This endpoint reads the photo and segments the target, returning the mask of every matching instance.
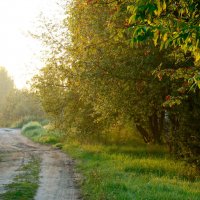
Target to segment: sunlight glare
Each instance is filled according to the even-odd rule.
[[[57,0],[17,0],[0,0],[0,65],[6,68],[14,80],[17,88],[21,88],[26,87],[26,83],[43,64],[40,59],[40,52],[42,49],[40,42],[33,39],[27,36],[27,31],[33,31],[35,27],[36,29],[38,16],[42,13],[48,16],[56,16],[57,14],[58,5],[56,4]]]

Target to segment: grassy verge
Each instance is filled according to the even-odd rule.
[[[27,137],[36,142],[44,144],[50,144],[54,145],[58,144],[59,147],[60,135],[60,133],[55,131],[48,131],[45,129],[43,127],[40,123],[36,122],[29,122],[29,123],[23,126],[22,130],[22,134]]]
[[[195,200],[199,199],[200,193],[200,180],[195,169],[191,166],[187,166],[182,162],[173,160],[162,147],[158,146],[143,145],[137,143],[133,146],[114,146],[92,145],[85,145],[73,142],[68,142],[64,141],[62,144],[62,149],[73,157],[79,161],[77,169],[83,176],[82,192],[86,200],[163,200],[167,200],[171,199],[176,200]],[[36,136],[41,138],[46,137],[52,137],[52,134],[49,134],[38,129],[40,136]],[[35,135],[30,131],[25,131],[29,138],[35,139]],[[37,141],[41,141],[38,137]]]
[[[13,180],[13,182],[7,185],[5,185],[6,192],[2,194],[0,194],[0,199],[3,200],[33,200],[37,190],[39,183],[39,176],[40,166],[40,162],[38,158],[32,157],[32,158],[29,162],[25,164],[19,169],[19,173]]]
[[[176,200],[195,200],[199,199],[200,193],[200,182],[196,175],[195,169],[187,166],[180,162],[176,162],[163,153],[160,153],[159,147],[111,147],[88,145],[78,145],[66,144],[63,149],[73,157],[79,160],[78,168],[85,178],[82,187],[85,199],[92,200],[110,199],[111,200],[128,200],[132,199],[137,200],[141,199],[150,200],[167,200],[171,199]]]
[[[11,126],[13,128],[21,128],[25,125],[32,121],[39,121],[40,123],[40,124],[44,125],[48,124],[48,120],[47,120],[43,118],[39,118],[32,116],[25,116],[27,117],[23,117],[12,123]]]

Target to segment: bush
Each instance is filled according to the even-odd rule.
[[[13,123],[12,126],[14,128],[22,128],[22,127],[30,122],[34,121],[38,121],[39,122],[43,125],[44,125],[48,124],[48,120],[41,118],[40,118],[33,116],[27,116],[23,117]]]
[[[31,122],[27,123],[29,124],[24,125],[22,129],[22,133],[24,133],[31,130],[38,129],[42,129],[42,125],[38,122],[35,121]]]
[[[22,130],[22,134],[34,141],[37,142],[45,144],[55,144],[60,142],[61,135],[60,132],[54,131],[50,131],[45,129],[39,122],[36,122],[32,121],[34,122],[29,122],[29,123],[23,126]]]

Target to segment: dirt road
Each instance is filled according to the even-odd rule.
[[[6,129],[0,129],[0,193],[4,193],[4,185],[10,183],[16,175],[18,170],[22,164],[28,161],[32,155],[39,156],[42,160],[41,164],[40,181],[40,185],[34,200],[73,200],[80,199],[79,194],[79,190],[75,186],[74,181],[75,177],[72,171],[72,160],[63,153],[58,150],[54,150],[49,147],[36,144],[32,142],[20,134],[20,130]]]

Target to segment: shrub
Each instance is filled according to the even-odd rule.
[[[42,127],[42,126],[39,122],[33,121],[31,122],[27,123],[29,124],[24,125],[22,129],[22,133],[24,133],[31,130],[37,129],[41,129]]]

